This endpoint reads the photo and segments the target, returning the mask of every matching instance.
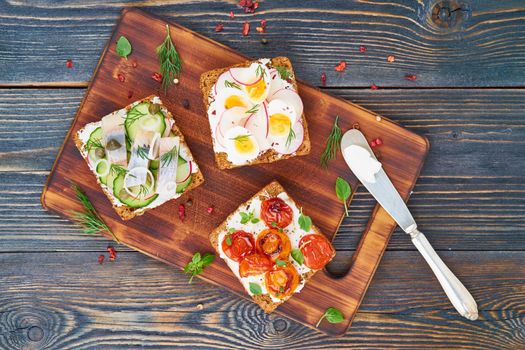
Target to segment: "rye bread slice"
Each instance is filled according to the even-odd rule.
[[[286,193],[283,187],[276,181],[272,181],[248,200],[240,205],[237,210],[232,213],[216,228],[209,235],[210,242],[217,252],[217,254],[220,254],[219,247],[219,237],[221,233],[228,231],[228,223],[234,216],[239,214],[240,210],[251,203],[256,198],[264,199],[274,197],[283,192]],[[267,313],[273,312],[279,305],[283,304],[286,300],[278,302],[274,302],[269,295],[253,295],[252,297],[253,301],[257,304]],[[312,270],[302,275],[302,278],[305,284],[305,289],[308,282],[315,274],[319,270]],[[312,225],[312,232],[316,234],[324,234],[314,225]],[[299,207],[295,201],[287,194],[293,206]],[[332,257],[335,256],[335,249]]]
[[[155,208],[134,208],[124,205],[119,206],[114,204],[112,199],[115,198],[111,191],[108,190],[107,186],[103,185],[96,174],[92,171],[103,192],[108,198],[117,214],[121,217],[122,220],[128,220],[144,214],[145,212]],[[80,139],[79,134],[88,124],[72,135],[74,142],[80,153],[86,162],[88,162],[87,153],[85,150],[85,143]],[[199,167],[197,172],[193,174],[192,181],[184,191],[185,193],[199,186],[204,182],[204,177]],[[185,142],[183,134],[174,122],[171,130],[175,135],[180,137],[180,143],[186,145],[188,154],[192,156],[189,148]],[[167,112],[165,116],[167,119],[171,119],[175,121],[173,116],[171,113],[161,102],[160,104],[164,107]],[[149,102],[155,95],[152,95],[139,100],[138,103]],[[131,105],[136,103],[136,101],[124,108],[128,111],[132,108]]]
[[[311,145],[309,137],[307,121],[304,112],[301,116],[304,129],[304,135],[303,142],[294,154],[282,155],[271,149],[266,151],[253,160],[249,164],[237,165],[230,162],[227,158],[227,154],[223,152],[215,152],[215,158],[217,165],[220,169],[229,169],[248,165],[264,163],[271,163],[280,160],[292,158],[292,157],[306,155],[310,153]],[[255,61],[246,61],[246,62],[223,68],[216,69],[203,73],[200,78],[200,88],[202,93],[205,110],[208,111],[209,105],[209,96],[214,85],[221,74],[234,67],[247,67]],[[290,80],[295,90],[298,92],[298,87],[295,78],[295,74],[291,61],[286,57],[276,57],[271,59],[271,67],[284,67],[292,73]],[[213,139],[214,149],[215,147],[215,140]]]

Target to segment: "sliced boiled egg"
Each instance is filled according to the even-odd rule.
[[[255,138],[250,131],[243,127],[239,126],[235,126],[227,131],[225,136],[226,152],[228,156],[228,160],[235,164],[241,164],[254,159],[259,155],[259,146]]]
[[[268,104],[269,126],[268,136],[273,139],[277,139],[287,137],[293,124],[294,124],[297,119],[297,115],[294,108],[283,101],[278,99],[274,99]]]
[[[245,92],[240,89],[232,88],[225,88],[218,92],[215,104],[217,111],[219,115],[224,111],[236,107],[241,107],[245,109],[245,110],[249,110],[253,105],[250,101]]]
[[[245,68],[234,68],[230,69],[230,74],[235,81],[245,93],[249,100],[254,104],[259,104],[267,98],[270,90],[271,79],[269,69],[261,63],[256,62]]]

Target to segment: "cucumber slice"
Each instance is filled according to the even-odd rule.
[[[176,177],[176,181],[177,185],[176,190],[177,193],[181,193],[192,183],[191,164],[179,156]]]
[[[99,177],[100,181],[105,185],[111,188],[113,188],[113,182],[117,175],[116,172],[110,169],[109,174],[103,177]]]
[[[177,183],[176,191],[177,193],[181,193],[185,191],[186,188],[190,185],[192,181],[193,175],[190,175],[185,182],[178,184]]]
[[[149,169],[152,171],[154,170],[158,170],[159,166],[159,160],[157,159],[153,160],[151,160],[149,165]]]
[[[88,156],[90,160],[94,163],[99,160],[107,157],[98,157],[96,153],[97,153],[97,149],[101,149],[98,147],[94,147],[89,145],[101,145],[103,141],[103,132],[101,127],[97,127],[96,129],[92,131],[86,144],[86,146],[91,148],[88,152]],[[105,151],[104,149],[104,153],[105,155]]]
[[[146,102],[137,105],[131,109],[128,113],[125,121],[125,125],[126,133],[132,143],[134,141],[137,133],[140,128],[151,131],[159,132],[162,136],[166,128],[165,116],[160,111],[154,115],[149,114],[149,110],[150,103]]]
[[[148,205],[155,200],[158,196],[157,194],[146,197],[136,197],[130,196],[124,188],[124,175],[121,174],[114,179],[113,184],[113,192],[114,196],[118,199],[124,204],[130,207],[135,208],[140,208],[144,207]]]

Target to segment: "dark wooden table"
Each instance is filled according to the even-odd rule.
[[[263,1],[255,14],[244,15],[235,5],[236,1],[79,1],[0,1],[0,349],[173,348],[300,348],[525,349],[525,89],[525,8],[522,1],[409,1]],[[76,226],[41,209],[39,198],[45,179],[74,115],[103,48],[123,7],[135,5],[164,16],[253,57],[288,55],[294,63],[299,78],[319,86],[321,71],[328,75],[326,90],[384,115],[429,138],[432,147],[425,167],[409,202],[415,217],[440,255],[471,291],[480,308],[480,320],[469,323],[456,314],[427,266],[403,233],[396,231],[350,331],[344,337],[332,338],[276,315],[266,315],[257,306],[198,280],[190,285],[182,273],[120,245],[117,262],[98,265],[97,258],[110,243],[107,239],[83,235]],[[351,206],[351,218],[345,221],[335,242],[339,254],[329,270],[342,274],[346,270],[374,202],[366,192],[359,192]],[[267,35],[258,34],[254,30],[259,20],[268,19]],[[242,21],[252,22],[252,34],[241,37]],[[345,73],[334,72],[334,65],[342,59],[349,63]],[[222,33],[213,31],[217,21],[226,24]],[[66,59],[73,59],[74,68],[66,68]],[[230,10],[236,11],[236,19],[228,19]],[[388,54],[396,56],[393,63],[386,62]],[[406,74],[418,76],[415,81],[405,79]],[[262,46],[262,36],[270,41]]]

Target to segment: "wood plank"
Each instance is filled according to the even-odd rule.
[[[91,0],[71,2],[6,2],[0,9],[0,49],[0,84],[30,84],[55,83],[77,85],[89,81],[99,56],[123,7],[136,5],[219,41],[251,57],[289,55],[294,63],[300,78],[317,86],[321,72],[327,71],[329,86],[369,86],[374,83],[380,86],[431,86],[435,87],[458,86],[522,86],[525,76],[525,38],[524,9],[520,0],[495,1],[468,1],[443,21],[436,18],[435,1],[400,0],[384,2],[326,0],[322,1],[264,1],[254,15],[246,15],[234,5],[235,1],[199,1],[198,6],[190,0],[133,2]],[[271,42],[267,45],[260,44],[261,35],[254,31],[261,19],[268,19],[267,39]],[[333,66],[342,59],[350,63],[347,72],[342,74],[335,72]],[[252,28],[250,37],[241,37],[241,29],[243,21],[250,21]],[[217,22],[222,22],[226,25],[222,32],[216,34],[214,27]],[[65,60],[72,58],[76,66],[72,69],[65,68]],[[417,74],[417,81],[406,81],[405,74]],[[395,55],[397,61],[388,64],[387,55]],[[234,20],[227,18],[231,9],[237,14]],[[368,47],[366,53],[359,52],[360,44]]]
[[[525,296],[525,275],[517,270],[525,258],[524,252],[457,252],[443,253],[444,260],[455,270],[472,292],[480,308],[480,320],[471,323],[458,316],[446,300],[444,294],[419,255],[414,252],[387,252],[377,273],[350,332],[339,338],[328,337],[277,315],[266,315],[256,305],[238,298],[225,290],[197,280],[190,285],[182,273],[137,253],[120,253],[116,262],[100,265],[96,262],[98,253],[63,253],[0,254],[2,297],[0,301],[0,348],[49,348],[72,349],[95,347],[115,348],[123,345],[156,348],[190,347],[242,349],[264,347],[270,349],[376,349],[381,348],[410,349],[519,349],[525,347],[522,335],[525,329],[522,301]]]
[[[413,188],[428,151],[428,141],[423,137],[411,132],[388,119],[377,120],[375,114],[347,101],[324,94],[317,89],[302,83],[297,84],[307,117],[309,141],[312,150],[309,154],[261,166],[251,166],[221,172],[213,158],[212,144],[198,77],[210,70],[230,66],[247,58],[238,53],[175,23],[170,26],[171,35],[185,43],[178,45],[178,51],[186,65],[179,78],[180,84],[169,89],[163,99],[165,107],[171,111],[178,129],[182,132],[205,179],[204,184],[181,197],[130,221],[123,222],[117,215],[79,153],[72,136],[86,125],[130,102],[127,89],[132,87],[137,96],[160,94],[161,85],[150,77],[158,65],[155,47],[165,38],[167,23],[162,19],[136,9],[124,10],[100,61],[95,74],[57,158],[42,194],[42,204],[46,209],[60,214],[65,217],[71,216],[71,210],[79,207],[78,199],[71,187],[71,181],[80,184],[101,216],[122,243],[168,264],[182,268],[196,251],[204,252],[210,249],[209,233],[241,204],[273,180],[279,181],[286,191],[311,217],[316,226],[330,238],[337,232],[345,210],[333,190],[337,176],[344,176],[354,188],[357,182],[342,159],[334,160],[327,170],[318,165],[335,116],[340,115],[340,127],[346,129],[359,122],[364,135],[370,140],[380,133],[386,146],[382,147],[382,164],[402,197],[406,199]],[[348,273],[344,277],[335,278],[321,271],[310,279],[307,287],[281,305],[276,312],[313,327],[329,306],[336,307],[348,315],[348,320],[331,327],[320,325],[319,330],[334,335],[342,334],[348,329],[395,227],[395,222],[378,204],[361,238]],[[240,295],[251,299],[223,260],[201,276],[211,282],[228,288]],[[143,69],[134,69],[116,54],[113,42],[125,34],[129,40],[142,43],[134,46],[133,55]],[[173,220],[177,205],[185,201],[190,194],[196,203],[188,211],[188,220]],[[114,75],[121,71],[126,73],[127,88]],[[344,300],[340,296],[342,290],[348,290],[351,285],[351,291]],[[214,205],[214,214],[210,215],[204,208]],[[191,109],[183,107],[183,98],[188,99]]]

